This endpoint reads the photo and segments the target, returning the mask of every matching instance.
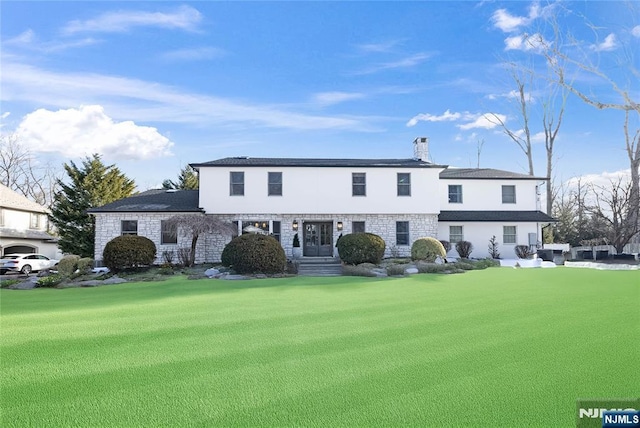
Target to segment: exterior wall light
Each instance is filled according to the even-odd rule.
[[[295,231],[299,230],[298,229],[298,221],[296,220],[294,220],[292,224],[292,229]]]
[[[342,231],[343,229],[343,222],[339,221],[337,223],[337,229],[338,231]]]

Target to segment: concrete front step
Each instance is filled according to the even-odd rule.
[[[298,267],[298,275],[305,276],[338,276],[342,275],[342,264],[338,258],[330,257],[304,257],[297,260],[299,264]]]

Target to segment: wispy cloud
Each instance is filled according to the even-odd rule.
[[[591,49],[597,52],[610,51],[614,50],[618,48],[617,38],[616,38],[615,34],[611,33],[600,43],[591,45]]]
[[[371,74],[383,71],[389,70],[411,68],[416,66],[422,63],[431,57],[431,55],[426,53],[418,53],[413,55],[394,61],[377,64],[356,73],[362,75],[367,74]]]
[[[463,130],[478,129],[492,129],[499,125],[499,122],[506,122],[507,118],[506,115],[498,114],[487,113],[483,114],[476,115],[472,118],[467,116],[467,120],[472,120],[467,123],[458,125],[456,125],[459,129]]]
[[[74,48],[78,48],[98,44],[100,41],[93,38],[85,38],[73,40],[62,40],[40,41],[34,31],[29,29],[17,36],[6,40],[2,43],[6,47],[10,47],[17,48],[21,50],[30,50],[30,51],[47,53],[61,51]]]
[[[499,94],[490,94],[486,97],[491,100],[496,100],[501,98],[520,100],[520,93],[515,90],[508,91],[510,92]],[[535,103],[536,99],[531,93],[525,91],[524,96],[526,101],[531,103]]]
[[[497,28],[504,32],[511,33],[519,30],[523,27],[529,26],[534,21],[538,18],[550,15],[555,7],[554,3],[544,7],[540,6],[539,2],[535,2],[530,5],[527,16],[521,16],[513,15],[505,9],[498,9],[492,14],[491,21],[496,29]]]
[[[97,104],[104,106],[116,118],[146,122],[191,123],[206,126],[225,124],[237,124],[299,130],[328,129],[344,129],[364,131],[371,131],[379,129],[370,123],[369,119],[359,117],[311,115],[267,104],[240,102],[225,98],[186,92],[176,87],[140,80],[94,73],[62,73],[4,60],[3,65],[3,89],[1,96],[3,100],[20,101],[61,108],[80,105]]]
[[[421,121],[433,122],[450,121],[456,121],[462,117],[462,113],[451,113],[448,109],[441,115],[434,115],[426,113],[419,114],[413,117],[407,122],[406,127],[412,127],[416,125]]]
[[[326,106],[333,105],[353,100],[365,98],[367,96],[363,93],[355,92],[345,92],[336,91],[332,92],[324,92],[315,94],[312,96],[313,102],[322,106]]]
[[[86,20],[75,20],[68,23],[63,29],[63,33],[68,35],[85,32],[102,32],[107,33],[126,32],[135,27],[154,27],[170,29],[178,29],[188,31],[196,31],[198,24],[202,21],[202,16],[199,11],[189,6],[184,5],[172,12],[123,11],[109,12],[102,14],[95,18]]]
[[[394,47],[399,44],[399,40],[393,40],[384,42],[376,43],[372,43],[362,44],[356,45],[356,48],[361,51],[367,53],[385,53],[392,52]]]
[[[160,56],[163,60],[170,61],[195,61],[212,59],[223,56],[225,53],[222,49],[211,47],[199,47],[195,48],[183,49],[166,52]]]
[[[524,34],[505,38],[505,50],[507,51],[511,50],[532,51],[540,51],[544,46],[548,44],[542,35],[538,33],[532,35]]]
[[[636,25],[631,31],[631,34],[635,37],[640,38],[640,25]]]
[[[140,126],[131,121],[116,122],[106,114],[103,107],[98,105],[83,106],[78,109],[70,109],[54,111],[39,109],[25,116],[16,131],[23,143],[38,152],[56,152],[68,157],[75,158],[93,153],[100,153],[111,159],[148,159],[170,155],[170,149],[173,144],[155,128],[146,126]]]

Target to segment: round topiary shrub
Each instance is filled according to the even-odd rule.
[[[431,262],[435,261],[438,256],[442,258],[446,258],[446,252],[442,243],[438,240],[432,237],[424,237],[418,239],[412,244],[411,251],[411,256],[412,260],[421,260]]]
[[[287,262],[284,250],[278,241],[274,238],[270,236],[258,234],[245,234],[232,239],[225,247],[221,256],[221,261],[224,266],[232,267],[237,273],[244,274],[252,274],[256,273],[269,274],[283,273],[285,271]]]
[[[363,263],[368,263],[379,264],[382,260],[385,250],[385,242],[380,236],[370,233],[354,233],[343,235],[337,244],[337,247],[340,258],[344,263],[351,265],[357,265]]]
[[[70,277],[78,268],[78,263],[81,258],[77,255],[66,255],[58,262],[57,269],[59,274],[65,277]]]
[[[142,236],[132,235],[123,235],[115,238],[108,242],[105,247],[103,253],[103,262],[111,271],[116,272],[132,268],[152,265],[156,256],[156,247],[152,240]]]

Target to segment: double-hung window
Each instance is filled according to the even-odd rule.
[[[353,221],[352,224],[352,233],[364,233],[365,231],[365,222],[363,221]]]
[[[506,244],[516,244],[517,242],[517,226],[503,226],[503,243]]]
[[[464,240],[463,230],[463,226],[449,226],[449,239],[450,243],[454,244],[456,243]]]
[[[461,203],[463,202],[462,197],[462,185],[449,185],[448,188],[448,202],[451,203]]]
[[[268,172],[268,196],[282,196],[282,172]]]
[[[397,173],[397,196],[411,196],[411,173]]]
[[[409,221],[396,221],[396,245],[409,245]]]
[[[502,188],[502,203],[504,204],[508,203],[511,204],[515,204],[516,202],[516,194],[515,185],[503,185]]]
[[[236,172],[232,171],[230,174],[230,196],[244,196],[244,172]]]
[[[366,196],[366,173],[352,173],[352,196]]]
[[[138,224],[137,220],[122,220],[121,223],[121,234],[124,235],[137,235],[138,233]]]
[[[161,244],[177,244],[177,225],[161,219]]]

